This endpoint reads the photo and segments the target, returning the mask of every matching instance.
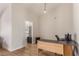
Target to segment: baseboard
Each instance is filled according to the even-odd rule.
[[[20,46],[16,48],[12,49],[8,49],[8,51],[12,52],[25,47],[23,44],[22,46]]]

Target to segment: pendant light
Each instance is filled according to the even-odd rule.
[[[43,10],[44,14],[46,14],[47,10],[46,12],[46,3],[44,3],[44,12]]]

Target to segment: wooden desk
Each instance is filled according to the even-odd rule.
[[[39,52],[39,48],[40,49],[51,52],[62,55],[67,56],[72,56],[73,54],[73,43],[71,43],[73,42],[69,43],[62,41],[57,41],[45,40],[38,40],[37,47]]]

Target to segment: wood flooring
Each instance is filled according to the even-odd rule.
[[[24,48],[20,49],[12,52],[10,52],[4,49],[0,48],[0,56],[55,56],[56,54],[48,52],[49,51],[40,51],[38,54],[37,45],[35,44],[29,44]]]

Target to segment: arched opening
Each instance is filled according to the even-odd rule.
[[[27,42],[28,43],[32,44],[33,42],[33,23],[29,21],[25,21],[25,38]]]

